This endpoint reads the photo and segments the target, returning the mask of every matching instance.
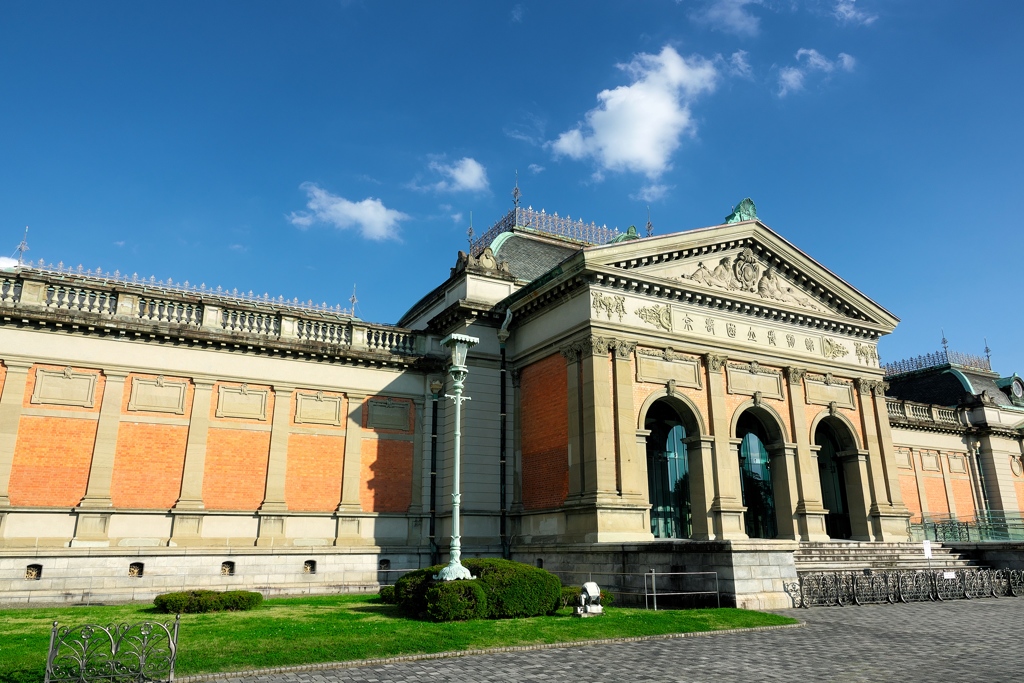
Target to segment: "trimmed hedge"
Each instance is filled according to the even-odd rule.
[[[219,611],[244,611],[254,609],[262,603],[263,597],[260,593],[247,591],[230,591],[222,592],[207,590],[194,590],[157,595],[154,600],[154,604],[157,609],[166,613],[201,613]]]
[[[426,595],[428,617],[432,620],[440,622],[461,621],[484,618],[488,615],[488,602],[484,589],[479,580],[457,580],[455,581],[436,581],[428,589]]]
[[[470,559],[462,562],[481,581],[488,600],[488,618],[517,618],[553,614],[559,607],[561,583],[558,577],[548,571],[525,564],[501,559]]]
[[[378,597],[381,602],[387,604],[396,604],[395,591],[395,587],[391,585],[380,586],[380,589]]]
[[[479,584],[485,598],[486,611],[479,616],[491,618],[511,618],[528,617],[554,613],[560,607],[561,583],[557,576],[529,565],[500,559],[464,559],[463,564],[477,577],[477,581],[442,582],[452,584]],[[454,607],[436,608],[431,612],[431,600],[443,599],[450,602],[456,599],[452,594],[441,592],[430,593],[432,587],[441,583],[432,578],[446,565],[438,565],[406,574],[395,584],[395,600],[401,612],[409,617],[438,619],[438,615],[446,614]],[[461,600],[471,602],[469,594],[461,591],[470,591],[474,589],[449,589],[459,594]],[[458,619],[479,618],[461,615]],[[477,612],[481,601],[475,600]]]

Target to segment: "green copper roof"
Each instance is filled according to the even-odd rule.
[[[753,201],[749,197],[742,200],[725,219],[725,223],[735,223],[744,221],[757,219],[756,207]]]

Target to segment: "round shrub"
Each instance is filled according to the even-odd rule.
[[[395,601],[400,610],[404,615],[415,618],[425,618],[427,610],[426,593],[433,581],[433,577],[446,565],[438,565],[407,573],[398,580],[395,585]]]
[[[378,598],[381,602],[387,604],[396,604],[395,587],[390,585],[380,586],[380,590]]]
[[[433,582],[426,592],[427,614],[431,620],[440,622],[461,621],[483,618],[488,615],[488,604],[484,590],[478,580],[457,580],[455,581],[439,581]]]
[[[217,611],[241,611],[253,609],[261,604],[264,598],[259,592],[239,591],[220,592],[208,590],[192,590],[162,594],[154,597],[154,605],[159,610],[166,613],[201,613]]]
[[[521,563],[500,559],[469,559],[462,562],[479,579],[487,598],[488,618],[512,618],[529,617],[554,613],[560,605],[561,583],[557,576],[545,570]]]

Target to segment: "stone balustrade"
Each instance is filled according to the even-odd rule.
[[[378,356],[424,356],[427,344],[423,333],[358,320],[346,311],[292,304],[271,299],[236,297],[211,291],[178,290],[151,286],[145,282],[110,281],[106,279],[30,268],[20,268],[0,275],[0,310],[16,310],[25,317],[51,315],[96,318],[151,327],[156,331],[191,331],[234,339],[241,337],[258,339],[261,344],[272,342],[328,347]]]
[[[891,398],[886,398],[887,411],[891,424],[912,424],[922,426],[932,426],[944,428],[955,428],[965,426],[956,408],[943,406],[919,403]]]

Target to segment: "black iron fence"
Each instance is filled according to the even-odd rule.
[[[179,614],[172,623],[145,621],[136,624],[88,625],[73,627],[59,627],[58,622],[53,622],[44,679],[44,683],[87,683],[103,681],[121,683],[147,683],[161,681],[173,683],[180,618]]]
[[[1004,569],[959,568],[928,570],[866,570],[862,572],[800,572],[796,583],[788,584],[786,588],[796,607],[861,605],[866,604],[886,604],[980,598],[1016,597],[1024,594],[1024,571]]]

